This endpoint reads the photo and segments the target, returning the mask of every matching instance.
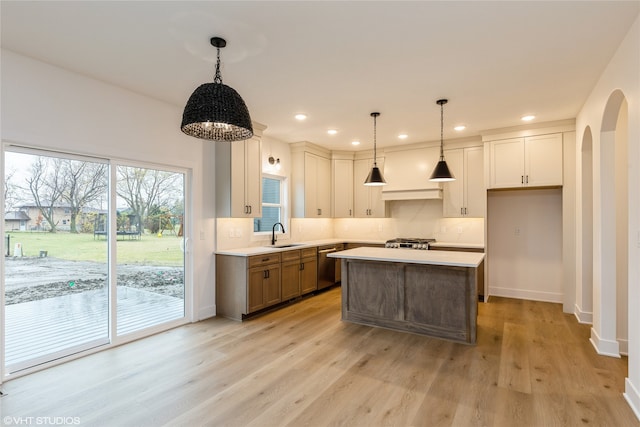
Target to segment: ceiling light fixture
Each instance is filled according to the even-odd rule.
[[[326,132],[330,135],[335,135],[337,134],[337,130],[333,129],[330,129]]]
[[[403,140],[408,138],[408,135],[406,134],[401,134],[397,136],[399,137],[398,138]]]
[[[535,119],[535,116],[534,115],[526,115],[521,118],[522,121],[533,121],[531,120]]]
[[[308,117],[304,114],[296,114],[295,117],[296,120],[302,121],[306,119]]]
[[[442,182],[453,181],[456,179],[450,171],[447,165],[444,157],[443,144],[443,105],[449,101],[446,99],[441,99],[436,102],[440,105],[441,113],[441,128],[440,151],[440,159],[437,164],[434,170],[429,179],[430,181],[437,182]]]
[[[377,159],[376,142],[376,118],[381,114],[378,112],[373,112],[370,114],[374,119],[374,161],[373,166],[364,183],[365,186],[379,186],[386,185],[386,182],[381,172],[377,166],[376,157]]]
[[[461,131],[467,128],[465,127],[467,126],[461,125],[457,126],[456,127],[455,125],[454,130],[459,131]]]
[[[354,140],[356,141],[352,141],[351,144],[355,146],[360,145],[360,141]]]
[[[226,41],[218,37],[210,38],[211,45],[217,48],[217,59],[213,83],[206,83],[199,86],[191,95],[185,107],[181,127],[182,132],[192,137],[215,141],[232,141],[245,140],[253,136],[252,122],[246,104],[237,92],[232,88],[222,83],[220,68],[220,49],[226,46]]]

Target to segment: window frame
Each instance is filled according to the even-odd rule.
[[[285,228],[288,229],[287,220],[287,209],[286,186],[286,178],[285,176],[263,173],[260,180],[271,179],[279,181],[280,185],[280,203],[267,203],[261,200],[261,204],[263,215],[265,211],[264,207],[276,207],[280,208],[280,223],[285,224]],[[255,226],[254,224],[253,235],[256,236],[271,236],[273,230],[255,231]],[[281,229],[277,229],[275,233],[278,235],[287,235],[287,233],[283,233]],[[263,216],[254,218],[254,220],[263,218]],[[264,183],[262,183],[262,188],[264,188]]]

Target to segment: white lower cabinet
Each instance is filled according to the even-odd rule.
[[[445,159],[456,180],[443,183],[443,217],[484,217],[485,209],[486,192],[484,186],[483,146],[445,150]]]

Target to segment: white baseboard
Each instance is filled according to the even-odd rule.
[[[626,339],[622,339],[618,338],[617,340],[619,344],[619,350],[621,355],[628,356],[628,340]]]
[[[636,387],[633,384],[629,378],[625,378],[625,392],[622,394],[640,422],[640,393]]]
[[[198,316],[196,320],[199,321],[213,317],[216,315],[216,305],[212,305],[205,307],[201,308],[198,312]]]
[[[593,313],[591,312],[583,312],[577,304],[574,307],[574,314],[580,324],[593,324]]]
[[[548,302],[559,303],[563,303],[563,296],[561,293],[541,292],[543,291],[526,290],[507,288],[494,287],[490,286],[489,289],[489,295],[494,296],[512,298]]]
[[[606,340],[602,340],[597,333],[594,328],[591,328],[591,336],[590,341],[598,354],[611,357],[620,358],[620,350],[618,341]]]

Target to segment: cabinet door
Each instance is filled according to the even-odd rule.
[[[250,313],[266,307],[265,302],[264,289],[263,282],[266,276],[264,267],[257,267],[255,268],[249,269],[247,289],[247,313]]]
[[[373,164],[373,160],[371,159],[354,160],[354,181],[353,185],[354,191],[354,217],[368,217],[370,202],[370,187],[365,186],[364,183]]]
[[[484,160],[483,147],[471,147],[464,149],[464,198],[465,216],[470,217],[484,217],[485,213],[486,195],[486,191],[484,185]]]
[[[245,202],[248,207],[249,212],[248,216],[258,218],[262,216],[261,208],[262,204],[261,188],[262,184],[262,175],[261,166],[262,162],[261,155],[261,142],[258,138],[253,138],[244,142],[245,146]]]
[[[444,151],[447,164],[450,170],[457,180],[443,183],[443,217],[459,217],[464,216],[464,182],[466,177],[464,165],[464,149],[453,149]]]
[[[317,257],[313,257],[309,258],[303,258],[301,264],[302,268],[300,271],[301,293],[304,294],[317,290]]]
[[[316,203],[316,197],[318,190],[318,183],[317,179],[318,173],[318,157],[312,154],[305,153],[304,186],[304,196],[305,218],[314,218],[319,216],[319,212]]]
[[[353,217],[353,161],[346,159],[334,159],[333,164],[333,218],[346,218]]]
[[[525,156],[524,149],[524,138],[516,138],[512,139],[495,141],[490,142],[490,182],[491,188],[503,188],[522,187],[524,184],[524,160]]]
[[[262,181],[261,162],[261,143],[259,138],[252,138],[252,140],[231,142],[231,217],[261,217],[261,185]]]
[[[317,157],[317,171],[316,179],[317,183],[316,190],[316,205],[319,210],[319,217],[327,218],[331,218],[331,163],[329,159],[321,157]]]
[[[562,134],[550,134],[525,138],[525,157],[526,161],[525,176],[526,176],[525,183],[529,186],[547,186],[562,185],[563,181],[563,153]]]
[[[301,293],[300,287],[301,263],[299,259],[293,261],[283,262],[282,265],[281,290],[282,294],[281,296],[283,301],[299,296]]]
[[[267,276],[264,280],[263,285],[265,302],[265,306],[269,306],[278,303],[282,300],[281,295],[281,269],[280,264],[269,266],[267,270]]]

